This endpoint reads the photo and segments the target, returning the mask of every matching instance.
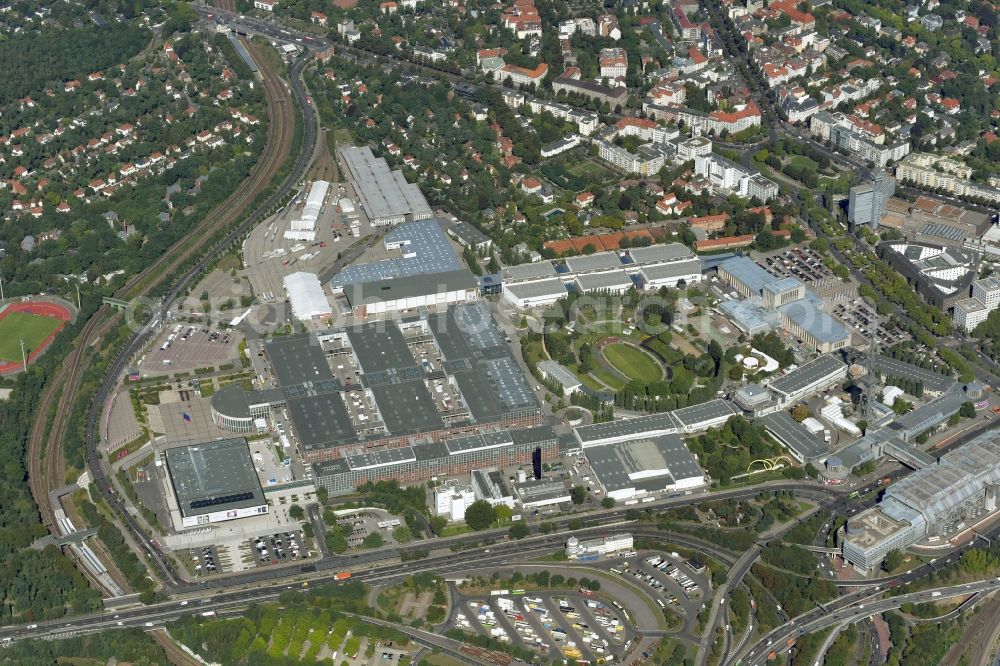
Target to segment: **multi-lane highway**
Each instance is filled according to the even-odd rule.
[[[837,625],[853,623],[871,615],[895,609],[907,603],[920,603],[991,592],[1000,590],[1000,578],[952,586],[930,589],[917,592],[882,598],[882,592],[858,592],[839,598],[823,607],[819,607],[768,633],[746,651],[743,657],[735,659],[730,663],[742,666],[761,665],[767,663],[770,652],[785,653],[798,637]]]

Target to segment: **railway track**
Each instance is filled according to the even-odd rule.
[[[178,578],[171,560],[163,553],[158,542],[148,536],[118,496],[98,451],[100,440],[100,422],[104,404],[116,388],[118,380],[132,359],[155,334],[148,326],[133,334],[109,366],[101,385],[90,405],[85,436],[85,453],[87,465],[95,486],[137,543],[145,550],[150,562],[168,586],[178,586]],[[212,247],[203,251],[202,258],[174,280],[161,302],[160,311],[164,314],[177,297],[212,263],[266,216],[293,188],[305,174],[313,151],[318,130],[318,119],[314,108],[307,104],[305,88],[300,79],[302,71],[309,61],[305,56],[292,66],[289,80],[291,92],[298,104],[297,111],[292,103],[284,104],[292,114],[302,113],[304,120],[303,145],[291,170],[278,188]],[[274,72],[264,72],[265,85],[275,84],[281,87],[282,95],[288,95],[288,89]]]
[[[128,280],[115,296],[125,299],[144,296],[204,250],[213,238],[236,222],[258,195],[268,187],[288,157],[295,134],[296,110],[287,87],[255,46],[247,45],[258,63],[266,93],[269,124],[263,154],[237,189],[194,230],[148,267]],[[28,449],[29,485],[44,523],[53,534],[59,534],[55,519],[56,508],[49,500],[49,492],[62,486],[64,469],[61,445],[65,437],[82,378],[88,367],[87,350],[118,321],[118,315],[104,304],[86,323],[70,356],[43,391],[29,438]],[[172,285],[170,301],[209,263],[203,260]],[[288,191],[305,168],[295,169],[279,190],[282,195]],[[87,458],[92,470],[100,464],[95,451]],[[225,240],[209,250],[214,257],[226,247]],[[108,393],[103,391],[95,403],[99,412]],[[273,195],[256,212],[271,206],[278,197]],[[48,417],[57,399],[55,415],[48,427]],[[92,444],[96,450],[96,439]]]

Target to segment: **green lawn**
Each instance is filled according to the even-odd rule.
[[[800,155],[795,155],[790,159],[790,163],[800,168],[811,168],[818,171],[819,166],[813,159]]]
[[[614,343],[604,348],[603,352],[609,363],[626,376],[632,379],[647,382],[655,381],[662,378],[662,370],[659,362],[650,355],[630,345],[619,343]]]
[[[11,361],[22,361],[20,340],[24,341],[26,354],[34,351],[62,322],[54,318],[41,316],[22,312],[13,312],[0,319],[0,360]]]

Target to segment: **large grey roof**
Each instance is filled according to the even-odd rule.
[[[926,517],[929,523],[934,523],[951,509],[980,493],[984,484],[995,484],[1000,482],[1000,444],[997,431],[988,431],[954,451],[943,456],[937,465],[933,465],[915,471],[886,490],[884,501],[892,499],[919,512]]]
[[[468,222],[464,221],[455,221],[448,228],[449,232],[464,244],[470,246],[475,246],[490,242],[490,237]]]
[[[570,273],[586,273],[605,270],[616,269],[620,269],[623,265],[617,252],[602,252],[589,255],[583,255],[574,257],[570,257],[565,260],[567,268]]]
[[[677,425],[671,416],[670,412],[607,422],[577,427],[575,431],[577,438],[585,446],[596,444],[604,440],[646,436],[677,431]]]
[[[703,403],[675,410],[671,413],[675,421],[683,426],[692,427],[724,417],[734,416],[738,413],[727,400],[717,399]]]
[[[347,330],[349,341],[365,376],[392,371],[398,371],[416,366],[416,362],[401,331],[395,323],[371,322]]]
[[[292,399],[287,402],[287,411],[295,429],[296,434],[303,448],[308,451],[318,448],[322,448],[355,442],[358,438],[350,415],[339,392],[319,394]]]
[[[351,306],[425,296],[478,288],[478,281],[469,269],[462,268],[457,270],[429,274],[420,279],[409,277],[398,277],[354,284],[345,287],[344,292]]]
[[[769,387],[777,392],[787,394],[793,394],[803,390],[823,378],[841,372],[846,372],[846,365],[838,356],[831,354],[825,354],[801,366],[781,377],[770,382]]]
[[[810,432],[800,423],[795,421],[787,412],[779,411],[764,416],[759,419],[763,424],[768,432],[788,448],[792,449],[798,458],[807,462],[818,460],[829,452],[826,443]]]
[[[406,181],[401,171],[391,171],[384,159],[375,157],[370,148],[366,147],[345,147],[341,151],[344,161],[350,171],[363,206],[368,216],[374,220],[416,214],[429,214],[431,208],[417,186]]]
[[[586,456],[593,470],[606,490],[611,491],[634,487],[639,488],[662,489],[680,480],[702,477],[703,472],[681,438],[673,433],[661,436],[602,446],[587,449]]]
[[[167,449],[165,453],[166,463],[181,514],[186,517],[226,510],[233,510],[266,504],[263,493],[245,438],[233,438],[196,445]]]
[[[517,299],[526,299],[542,297],[560,297],[564,296],[568,293],[565,285],[559,278],[553,278],[532,282],[527,282],[512,284],[505,284],[504,288]]]
[[[576,276],[576,283],[579,289],[584,292],[603,290],[616,290],[624,288],[626,289],[635,285],[623,269],[613,271],[596,273],[588,273]]]
[[[557,362],[552,360],[548,360],[537,363],[537,366],[540,371],[549,377],[557,381],[562,385],[564,389],[570,389],[580,386],[582,382],[571,372],[566,368]]]
[[[876,354],[873,363],[873,368],[884,377],[888,376],[909,378],[921,381],[925,389],[937,392],[943,392],[955,385],[956,380],[951,376],[927,369],[881,354]]]
[[[759,294],[764,286],[779,279],[747,257],[739,256],[720,263],[719,268],[725,270],[755,294]]]
[[[340,329],[360,366],[362,385],[371,392],[387,433],[363,437],[358,434],[360,424],[354,423],[342,396],[343,387],[333,375],[317,334],[278,337],[265,346],[282,393],[274,392],[275,399],[287,396],[287,409],[302,447],[306,450],[358,443],[372,437],[413,434],[444,428],[444,421],[425,380],[425,372],[420,368],[398,323],[392,319]],[[454,306],[426,317],[427,330],[440,349],[445,373],[454,378],[473,422],[488,423],[513,412],[526,413],[540,410],[536,399],[485,303],[478,301]],[[220,401],[238,414],[248,413],[250,408],[242,406],[247,396],[230,396],[227,391]],[[406,321],[411,324],[420,320],[413,318]]]
[[[461,270],[463,266],[458,256],[454,251],[439,222],[433,218],[399,224],[384,235],[384,244],[391,245],[405,242],[406,252],[405,257],[356,264],[346,267],[331,279],[331,285],[336,288],[349,285],[388,279]]]
[[[505,283],[515,282],[529,280],[538,280],[546,278],[556,277],[556,271],[551,261],[544,260],[542,261],[522,264],[505,267],[502,272],[502,277]]]
[[[443,420],[434,403],[433,397],[425,384],[421,381],[411,381],[403,383],[372,387],[371,389],[385,424],[391,433],[413,433],[430,431],[443,427]]]
[[[701,263],[696,257],[695,259],[656,264],[644,265],[639,272],[642,277],[647,281],[654,281],[673,278],[685,275],[693,275],[701,272]]]
[[[628,254],[633,263],[643,265],[679,261],[687,259],[697,259],[688,247],[680,243],[668,243],[628,249]]]
[[[334,377],[315,333],[276,337],[266,343],[265,348],[276,379],[280,386],[285,387],[300,385],[325,380],[333,380]]]
[[[810,300],[803,298],[781,306],[778,309],[783,315],[814,337],[818,341],[822,343],[832,343],[850,339],[850,332],[837,320],[824,311],[816,307]]]

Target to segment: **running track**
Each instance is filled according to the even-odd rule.
[[[56,336],[71,318],[71,313],[63,306],[54,303],[30,301],[10,304],[0,312],[0,321],[12,313],[19,312],[58,319],[60,323],[46,339],[40,343],[37,348],[31,351],[28,357],[28,363],[32,362],[43,353]],[[22,364],[15,361],[6,361],[0,360],[0,375],[9,375],[22,370]]]

